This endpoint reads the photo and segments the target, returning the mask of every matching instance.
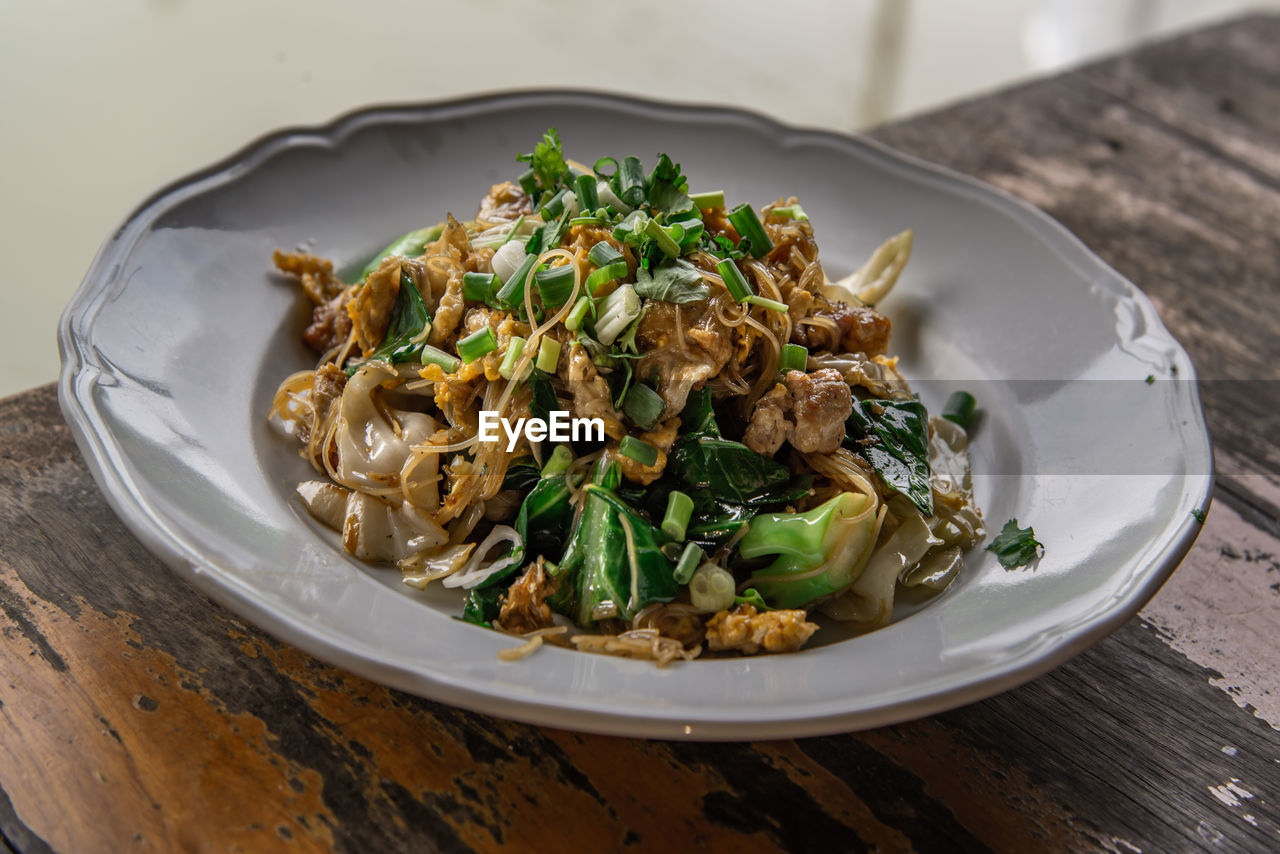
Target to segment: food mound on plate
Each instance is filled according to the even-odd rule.
[[[901,587],[943,589],[958,575],[964,551],[984,533],[973,501],[963,417],[930,418],[889,355],[890,320],[873,310],[891,291],[911,252],[911,231],[891,237],[853,274],[835,283],[823,273],[812,224],[796,198],[728,208],[722,191],[692,192],[680,166],[663,153],[649,171],[638,157],[602,157],[589,167],[567,158],[553,129],[521,160],[525,172],[488,190],[470,221],[454,218],[407,233],[350,277],[311,254],[276,252],[275,266],[297,278],[315,308],[302,340],[318,354],[317,367],[287,376],[275,396],[272,418],[295,438],[320,477],[297,485],[297,496],[314,517],[339,532],[344,550],[362,560],[395,565],[407,586],[459,588],[462,619],[526,639],[503,657],[522,657],[546,641],[583,650],[668,662],[703,652],[750,654],[799,651],[817,629],[814,611],[863,631],[887,625]]]

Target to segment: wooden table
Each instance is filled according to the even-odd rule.
[[[752,744],[663,743],[576,734],[495,720],[398,693],[321,663],[241,622],[175,578],[128,534],[105,504],[64,427],[50,386],[0,401],[0,834],[17,851],[338,849],[356,851],[510,848],[597,851],[625,849],[965,851],[1112,850],[1278,850],[1280,843],[1280,673],[1275,646],[1280,620],[1280,17],[1245,19],[874,132],[889,144],[986,179],[1046,209],[1149,294],[1197,364],[1220,471],[1213,510],[1192,554],[1141,616],[1071,663],[1015,691],[930,719],[854,735]]]

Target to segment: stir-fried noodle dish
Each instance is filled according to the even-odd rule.
[[[984,535],[969,476],[965,411],[931,418],[889,355],[890,322],[874,309],[891,291],[911,252],[912,232],[891,236],[854,274],[834,282],[822,270],[813,225],[796,198],[731,206],[721,191],[693,192],[679,165],[662,153],[650,170],[638,157],[603,157],[590,166],[566,158],[554,128],[512,170],[517,179],[491,187],[469,221],[455,218],[403,235],[362,268],[341,276],[331,261],[301,252],[276,252],[275,266],[298,280],[315,309],[302,338],[318,355],[317,366],[283,379],[270,414],[317,472],[296,491],[309,513],[340,533],[343,548],[358,559],[394,566],[408,586],[458,588],[461,619],[524,639],[502,655],[518,659],[545,643],[666,663],[702,653],[779,653],[799,650],[816,631],[815,612],[860,632],[885,626],[903,589],[942,590],[958,575],[964,551]]]

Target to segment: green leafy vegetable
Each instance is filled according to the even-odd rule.
[[[1206,514],[1204,511],[1197,508],[1190,511],[1191,514],[1199,524],[1204,525],[1206,521]]]
[[[613,612],[618,619],[629,620],[647,604],[672,600],[677,592],[672,563],[660,549],[669,539],[614,492],[620,482],[618,466],[614,463],[597,469],[596,482],[587,485],[583,509],[555,575],[562,579],[550,601],[552,607],[572,617],[579,626],[588,627],[594,624],[602,613]]]
[[[846,442],[866,459],[887,485],[905,496],[927,516],[934,514],[928,450],[928,414],[919,400],[861,400],[854,398],[852,413],[846,424]]]
[[[544,191],[553,191],[561,182],[562,177],[568,172],[568,166],[564,158],[557,130],[553,127],[547,131],[531,153],[517,155],[517,161],[529,163],[532,169],[539,188]]]
[[[708,299],[709,291],[703,280],[701,273],[690,263],[681,259],[672,259],[659,264],[652,272],[642,268],[637,270],[635,289],[637,296],[680,304]]]
[[[713,436],[719,436],[720,434],[712,404],[712,398],[710,389],[704,386],[689,393],[684,409],[680,412],[681,426],[687,433],[701,433]]]
[[[573,514],[573,508],[570,502],[570,488],[564,472],[541,477],[524,499],[515,521],[514,528],[520,535],[524,544],[524,553],[531,558],[538,556],[553,558],[562,554]]]
[[[398,255],[413,258],[420,256],[428,244],[437,240],[443,232],[443,224],[437,224],[404,234],[381,251],[362,270],[358,279],[364,280],[381,265],[386,258]]]
[[[971,393],[961,390],[957,390],[950,395],[944,406],[942,417],[958,425],[964,430],[968,431],[976,414],[976,399]]]
[[[493,620],[499,616],[503,597],[510,585],[494,585],[485,587],[478,587],[470,590],[466,599],[461,617],[463,621],[490,628]]]
[[[1032,527],[1020,528],[1015,517],[1006,522],[1001,531],[985,549],[994,552],[1004,568],[1013,569],[1031,564],[1043,554],[1044,545],[1037,541]]]
[[[791,478],[791,471],[784,465],[757,453],[743,444],[704,433],[695,433],[684,436],[675,443],[669,457],[667,470],[691,486],[709,488],[717,498],[743,503],[762,491],[785,482]]]
[[[739,543],[739,553],[747,559],[778,555],[772,564],[752,574],[751,581],[764,599],[779,608],[794,608],[842,591],[855,581],[867,564],[875,544],[876,521],[870,499],[865,494],[845,492],[806,512],[759,514]]]
[[[400,285],[387,329],[379,346],[366,361],[380,360],[395,363],[417,361],[423,346],[423,341],[414,343],[411,339],[421,334],[430,319],[423,301],[411,277],[402,270]],[[348,365],[346,370],[349,375],[354,373],[359,364]]]

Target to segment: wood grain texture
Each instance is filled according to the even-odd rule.
[[[1271,551],[1280,536],[1279,431],[1257,428],[1276,413],[1280,201],[1280,19],[1255,17],[877,131],[878,138],[994,182],[1048,210],[1151,295],[1198,367],[1223,477],[1204,533],[1177,575],[1140,617],[1085,654],[1021,689],[930,719],[855,735],[751,744],[685,744],[583,735],[492,719],[398,693],[326,665],[246,625],[175,578],[125,531],[100,496],[61,421],[51,387],[0,402],[0,837],[15,851],[236,850],[561,850],[569,839],[580,850],[879,850],[883,851],[1274,850],[1280,841],[1280,722],[1274,712],[1280,681],[1266,647],[1280,618],[1280,570]]]

